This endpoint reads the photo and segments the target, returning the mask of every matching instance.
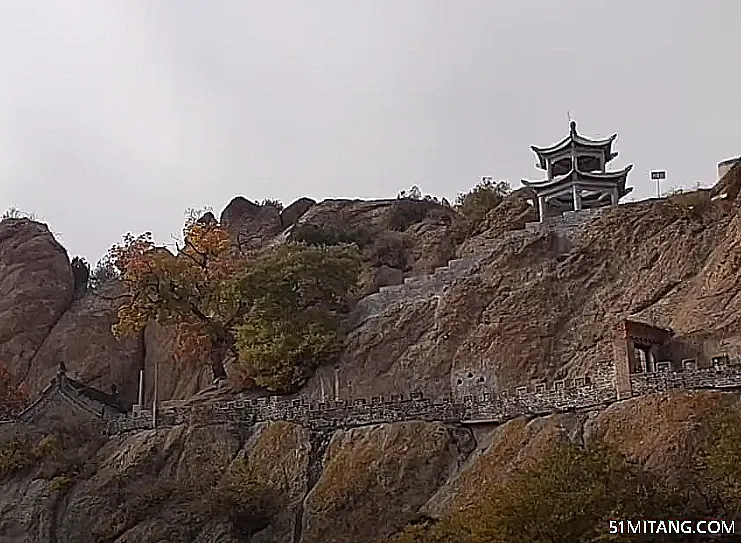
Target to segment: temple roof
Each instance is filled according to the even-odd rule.
[[[617,154],[611,151],[611,146],[618,134],[616,134],[604,139],[592,139],[579,135],[576,130],[576,122],[571,120],[570,127],[570,132],[568,136],[559,142],[551,146],[543,147],[531,146],[531,149],[537,154],[540,168],[545,169],[547,160],[554,155],[572,147],[594,150],[599,150],[605,155],[605,164],[617,156]]]
[[[98,402],[118,411],[125,412],[126,408],[120,398],[112,394],[106,393],[95,388],[86,385],[74,379],[65,376],[64,383],[69,386],[79,395],[91,400]]]
[[[591,182],[601,184],[606,183],[618,185],[619,190],[624,189],[628,174],[634,165],[629,165],[621,170],[610,172],[582,172],[572,168],[568,173],[549,179],[538,181],[521,180],[523,184],[537,192],[554,188],[563,185],[568,185],[575,182],[580,182],[588,184]]]
[[[61,398],[68,404],[80,410],[85,411],[98,418],[105,418],[107,410],[114,413],[127,413],[131,406],[114,394],[109,394],[84,384],[76,380],[66,376],[63,368],[36,400],[16,417],[17,421],[29,423],[40,420],[44,418],[52,400],[56,397]],[[64,368],[63,364],[59,365]]]

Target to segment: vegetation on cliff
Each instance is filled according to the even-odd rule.
[[[28,390],[25,384],[14,384],[14,379],[6,363],[0,360],[0,420],[11,417],[21,411],[28,404],[29,398]]]
[[[694,519],[711,518],[734,519],[741,513],[741,421],[737,408],[728,407],[700,421],[704,436],[696,446],[692,465],[677,483],[655,473],[620,453],[615,447],[597,439],[585,447],[568,441],[553,444],[542,456],[531,458],[517,466],[502,484],[492,484],[480,489],[475,500],[457,506],[441,520],[422,518],[406,527],[402,532],[386,540],[390,543],[525,543],[629,541],[629,536],[609,533],[609,520],[614,519]],[[665,541],[660,536],[648,541]]]
[[[113,329],[117,336],[136,334],[151,320],[178,329],[178,358],[201,359],[206,356],[210,361],[214,377],[225,377],[223,361],[231,353],[237,355],[236,371],[246,384],[264,387],[276,392],[287,392],[301,385],[317,365],[332,359],[340,349],[339,316],[348,309],[347,299],[357,281],[360,267],[356,248],[346,245],[328,247],[291,243],[261,252],[243,253],[232,248],[228,232],[218,224],[210,213],[197,220],[193,217],[186,223],[183,234],[184,243],[176,255],[154,244],[150,233],[134,236],[127,233],[122,243],[113,247],[109,254],[127,288],[129,299],[118,311],[118,320]]]
[[[495,182],[490,178],[483,178],[480,182],[467,193],[459,193],[456,199],[456,209],[475,224],[480,223],[485,217],[487,213],[499,205],[511,190],[509,183],[505,181],[499,181]]]
[[[236,344],[240,362],[237,367],[242,377],[254,384],[275,391],[284,392],[302,385],[318,365],[332,361],[341,350],[340,318],[348,309],[348,295],[359,274],[359,262],[356,251],[347,246],[314,248],[302,245],[284,245],[268,253],[248,267],[238,281],[238,296],[250,309],[241,323],[235,327]]]

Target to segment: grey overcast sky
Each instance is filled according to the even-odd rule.
[[[518,185],[521,178],[540,178],[530,146],[552,144],[568,133],[567,110],[586,136],[618,134],[616,167],[635,163],[629,182],[637,199],[652,196],[656,188],[648,179],[649,168],[667,169],[667,187],[715,183],[717,161],[741,154],[741,0],[260,0],[145,0],[1,0],[0,5],[0,211],[15,205],[46,220],[70,253],[94,262],[126,232],[153,231],[160,243],[179,233],[185,208],[211,205],[218,213],[236,194],[255,200],[275,197],[287,204],[299,197],[384,198],[418,183],[423,192],[451,199],[486,175]]]

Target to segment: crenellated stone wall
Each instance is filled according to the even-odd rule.
[[[549,389],[543,384],[536,384],[500,394],[488,393],[456,399],[451,397],[428,399],[420,393],[387,397],[358,398],[351,401],[311,402],[301,399],[286,400],[275,396],[266,398],[250,399],[238,396],[234,399],[214,401],[205,405],[164,407],[158,411],[157,426],[172,426],[182,424],[234,423],[247,425],[274,420],[285,420],[299,423],[313,429],[328,429],[413,420],[425,420],[455,423],[464,422],[501,422],[523,415],[535,415],[601,405],[616,399],[614,383],[608,380],[592,380],[588,376],[564,381],[555,381]],[[152,411],[143,410],[138,413],[117,418],[109,422],[109,433],[113,434],[153,427]]]
[[[673,370],[670,365],[659,363],[659,371],[653,373],[635,374],[631,375],[631,384],[633,395],[637,396],[676,389],[731,388],[741,387],[741,358],[722,358],[710,367],[698,368],[695,360],[683,360],[682,368],[678,371]]]
[[[173,426],[181,424],[197,424],[230,423],[250,425],[260,422],[279,420],[292,421],[316,430],[328,430],[348,427],[413,420],[424,420],[464,424],[501,423],[520,416],[536,416],[578,409],[598,408],[619,400],[614,372],[598,372],[592,375],[554,382],[549,386],[541,382],[498,393],[483,393],[456,399],[451,397],[428,399],[420,393],[387,397],[360,398],[351,401],[311,402],[301,399],[284,399],[275,396],[266,398],[250,399],[239,397],[196,406],[180,405],[161,408],[158,414],[157,426]],[[632,397],[676,389],[723,388],[741,388],[741,359],[724,359],[709,368],[696,368],[694,361],[685,361],[682,371],[672,371],[668,365],[660,365],[661,372],[631,375]],[[108,434],[153,428],[152,411],[144,410],[135,415],[121,416],[108,422]]]
[[[459,398],[448,397],[429,399],[418,393],[385,397],[359,398],[351,401],[313,402],[303,399],[287,399],[275,396],[254,399],[239,395],[233,398],[213,401],[198,405],[175,402],[161,406],[157,418],[157,427],[168,427],[185,424],[231,423],[245,425],[277,420],[292,421],[315,430],[329,430],[348,427],[415,420],[470,424],[501,423],[519,416],[536,416],[578,409],[598,408],[619,400],[615,367],[596,365],[592,374],[546,384],[535,382],[510,391],[484,392]],[[677,389],[723,388],[741,388],[741,358],[715,357],[713,367],[698,368],[695,360],[684,360],[680,370],[673,370],[667,362],[658,363],[659,372],[630,375],[631,396],[638,396]],[[107,424],[107,433],[111,435],[153,427],[152,411],[141,410],[136,413],[114,417],[99,415]],[[18,422],[39,417],[39,410],[46,409],[44,401],[35,403]],[[54,395],[47,398],[59,400],[62,395]]]

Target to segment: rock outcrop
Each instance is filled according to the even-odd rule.
[[[99,291],[76,300],[59,319],[43,341],[32,361],[26,380],[33,393],[40,391],[56,373],[60,363],[64,364],[74,376],[89,385],[108,392],[112,385],[116,386],[124,398],[133,403],[137,396],[139,370],[144,364],[144,346],[142,337],[116,339],[111,332],[111,326],[117,322],[117,309],[124,302],[122,285],[114,281],[103,285]]]
[[[280,211],[273,205],[260,205],[252,202],[241,196],[237,196],[229,203],[222,212],[220,218],[220,223],[224,225],[237,246],[242,250],[251,250],[258,249],[266,245],[268,241],[282,230]]]
[[[315,200],[308,198],[300,198],[283,209],[280,215],[281,221],[283,228],[288,228],[294,224],[312,207],[316,204]]]
[[[359,396],[389,395],[401,383],[410,383],[432,397],[457,386],[459,374],[481,376],[487,387],[514,388],[538,379],[547,382],[588,372],[596,363],[612,360],[612,325],[630,316],[674,330],[678,337],[689,337],[702,328],[705,335],[728,335],[734,331],[738,268],[736,260],[737,217],[734,204],[727,201],[709,202],[701,207],[670,199],[654,203],[627,204],[588,219],[567,240],[558,232],[507,230],[502,233],[498,224],[491,227],[497,232],[470,239],[460,248],[465,257],[437,270],[434,275],[410,278],[407,286],[382,288],[372,304],[361,300],[364,314],[350,336],[338,370],[344,394]],[[309,387],[313,396],[321,387],[321,379],[331,383],[334,369],[322,369]],[[528,216],[527,210],[514,206],[513,226]]]
[[[4,360],[19,380],[25,380],[32,371],[33,359],[47,336],[67,309],[71,306],[74,295],[74,280],[69,258],[65,250],[54,238],[47,226],[27,219],[5,219],[0,222],[0,359]]]
[[[629,317],[672,330],[676,349],[724,349],[739,356],[739,254],[741,234],[736,168],[723,180],[724,193],[685,194],[659,201],[628,204],[549,230],[527,224],[535,217],[522,195],[513,195],[487,216],[481,232],[471,237],[469,225],[451,209],[431,202],[333,200],[311,205],[291,219],[292,232],[307,224],[342,229],[363,239],[367,287],[337,367],[321,367],[302,393],[315,399],[338,384],[344,399],[422,391],[429,397],[448,395],[464,382],[508,390],[534,380],[548,382],[587,373],[596,365],[613,362],[613,326]],[[585,443],[601,438],[658,475],[679,478],[693,460],[700,434],[698,418],[730,400],[738,406],[740,393],[703,390],[651,394],[581,411],[512,420],[499,425],[479,421],[473,426],[416,421],[374,424],[346,430],[307,428],[287,421],[250,424],[209,424],[196,420],[172,427],[130,432],[90,446],[65,480],[50,478],[42,465],[0,479],[0,540],[11,543],[108,541],[146,543],[162,541],[311,543],[341,541],[372,543],[422,516],[439,517],[476,501],[482,489],[506,480],[520,463],[539,456],[557,439]],[[27,220],[0,223],[0,355],[26,378],[43,381],[61,359],[81,378],[103,387],[115,381],[130,392],[142,359],[146,367],[147,398],[151,398],[153,369],[157,366],[160,399],[187,398],[210,385],[208,366],[179,367],[171,358],[173,335],[152,324],[139,340],[119,344],[108,334],[118,302],[94,292],[72,303],[73,280],[67,255],[45,228]],[[238,198],[223,211],[222,222],[257,248],[286,239],[279,211]],[[220,485],[241,468],[269,499],[262,515],[235,515]],[[214,387],[195,402],[231,393]],[[385,239],[384,252],[373,248],[377,239]]]
[[[60,543],[192,541],[202,543],[251,541],[280,543],[375,542],[421,517],[438,518],[453,510],[476,503],[482,491],[507,480],[514,468],[540,455],[555,441],[589,443],[598,438],[616,446],[623,454],[660,476],[679,476],[692,460],[703,429],[692,422],[730,399],[738,404],[740,394],[703,391],[666,393],[617,403],[602,411],[568,413],[532,419],[519,418],[502,425],[463,428],[423,422],[385,424],[315,435],[296,425],[280,421],[243,428],[229,425],[189,426],[144,431],[97,442],[95,448],[76,451],[85,468],[69,479],[50,478],[41,468],[0,482],[0,540],[9,543],[56,541]],[[234,517],[228,503],[220,497],[220,484],[241,468],[269,499],[267,516]]]

